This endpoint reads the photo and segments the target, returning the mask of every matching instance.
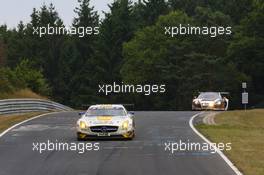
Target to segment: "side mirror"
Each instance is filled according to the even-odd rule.
[[[85,112],[80,112],[78,113],[80,117],[81,116],[85,114]]]
[[[134,116],[135,112],[133,111],[129,111],[129,114]]]

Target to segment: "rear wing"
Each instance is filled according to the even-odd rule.
[[[227,92],[218,92],[219,93],[222,95],[229,95],[231,93]],[[199,92],[199,94],[204,93],[213,92],[215,91],[209,91],[207,92]],[[217,91],[214,92],[218,93],[217,92]]]
[[[228,92],[220,92],[221,95],[230,95],[230,93]]]

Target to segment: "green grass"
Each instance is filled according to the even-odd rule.
[[[217,125],[215,126],[210,126],[202,124],[197,125],[198,130],[203,134],[210,140],[217,143],[222,142],[226,143],[231,142],[232,144],[232,150],[225,153],[238,168],[246,175],[264,175],[264,110],[258,109],[260,110],[236,111],[231,111],[225,112],[218,114],[215,118]]]
[[[28,114],[21,115],[3,116],[1,114],[0,119],[0,133],[12,126],[27,119],[34,117],[43,113],[26,113]]]
[[[7,99],[22,98],[28,98],[43,99],[47,99],[47,97],[42,96],[35,93],[28,89],[21,89],[23,90],[19,90],[15,92],[9,93],[2,93],[1,91],[0,95],[0,99]]]

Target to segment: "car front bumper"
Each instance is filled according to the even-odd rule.
[[[77,137],[83,139],[101,138],[133,138],[134,136],[134,128],[132,127],[125,130],[121,129],[121,127],[118,127],[117,131],[111,132],[113,131],[105,131],[103,130],[93,131],[90,126],[86,129],[80,129],[78,126],[77,128]]]
[[[225,110],[225,107],[224,107],[220,105],[206,106],[196,105],[192,105],[192,110],[207,110],[220,111]]]

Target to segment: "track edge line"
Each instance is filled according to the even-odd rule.
[[[241,173],[237,167],[233,164],[225,154],[216,147],[213,147],[217,150],[216,151],[221,157],[229,166],[237,175],[243,175],[243,173]],[[204,112],[199,112],[201,113],[196,114],[190,118],[192,119],[189,120],[189,124],[192,130],[200,137],[206,142],[211,145],[212,145],[212,142],[209,140],[196,129],[193,124],[193,120],[198,116]]]
[[[51,113],[47,113],[35,116],[35,117],[30,118],[18,123],[13,125],[7,129],[5,130],[1,133],[0,134],[0,139],[2,137],[11,130],[20,125],[33,120],[36,119],[37,119],[46,115],[54,114],[58,113],[62,113],[60,112],[49,112]]]

